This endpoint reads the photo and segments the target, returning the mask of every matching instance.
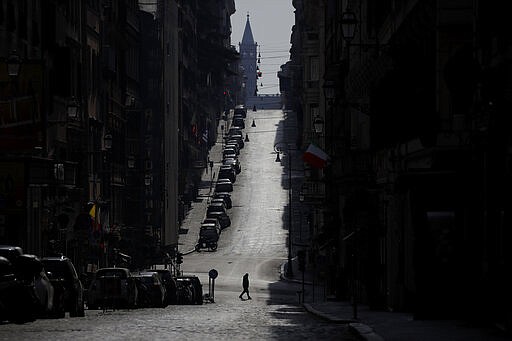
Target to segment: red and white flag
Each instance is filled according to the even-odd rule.
[[[310,165],[315,168],[324,168],[326,165],[328,158],[329,158],[327,154],[321,149],[313,144],[310,144],[307,149],[303,155],[303,160]]]

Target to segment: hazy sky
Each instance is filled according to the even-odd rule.
[[[258,80],[258,94],[275,94],[279,93],[279,82],[277,76],[280,66],[289,60],[289,56],[291,29],[294,23],[294,9],[292,5],[292,0],[235,0],[236,12],[231,16],[232,32],[231,40],[238,50],[238,45],[242,39],[248,12],[250,16],[250,21],[254,39],[258,43],[261,56],[260,70],[263,76]]]

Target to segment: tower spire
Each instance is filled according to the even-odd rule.
[[[254,40],[250,23],[249,16],[250,18],[249,12],[247,12],[247,19],[245,28],[241,44],[246,45],[252,45],[254,44]]]

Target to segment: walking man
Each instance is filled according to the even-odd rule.
[[[243,289],[242,293],[240,294],[239,298],[242,299],[243,294],[246,293],[249,300],[251,300],[251,298],[249,294],[249,284],[248,273],[246,273],[243,277],[242,283]]]

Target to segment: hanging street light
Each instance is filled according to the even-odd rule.
[[[355,35],[355,32],[358,21],[356,17],[355,13],[348,9],[342,14],[341,22],[342,30],[342,35],[345,41],[350,42],[352,41]]]
[[[68,117],[69,118],[75,119],[78,118],[79,109],[79,105],[77,99],[74,97],[72,97],[68,103],[67,107],[67,111]]]
[[[19,74],[22,61],[20,56],[19,56],[15,50],[10,53],[10,54],[7,59],[7,63],[8,75],[11,77],[17,77]]]
[[[104,137],[104,145],[105,149],[110,150],[112,147],[112,135],[110,134],[106,134]]]
[[[319,116],[317,116],[313,122],[313,126],[314,130],[317,134],[321,134],[323,131],[324,123],[323,119]]]

